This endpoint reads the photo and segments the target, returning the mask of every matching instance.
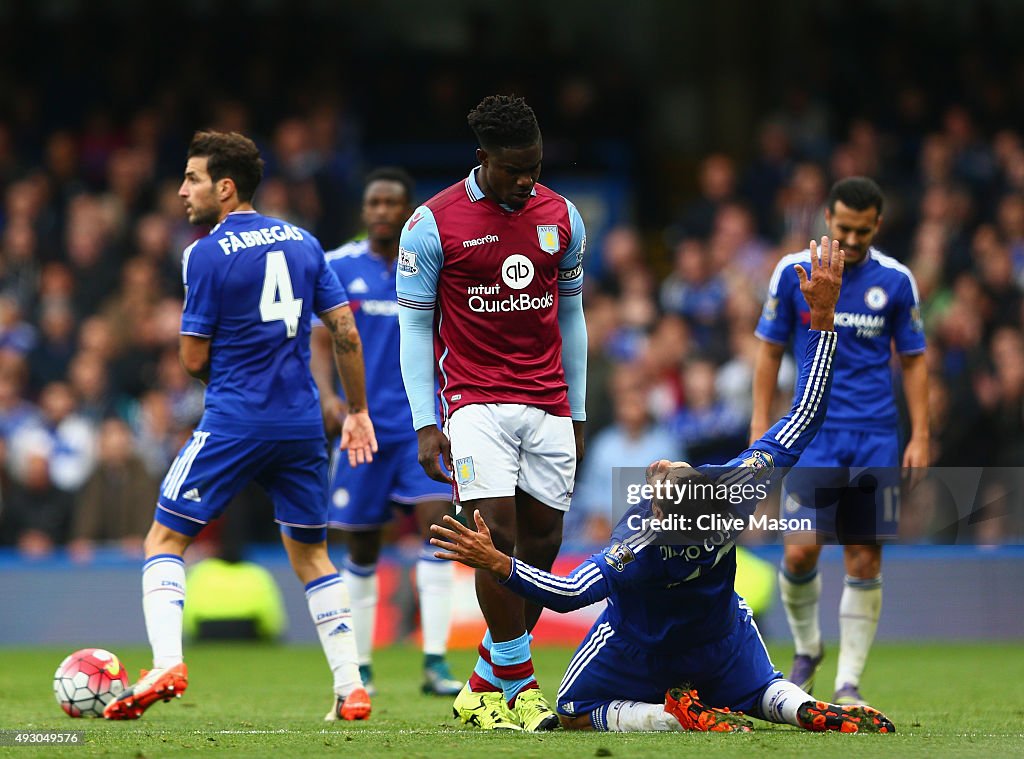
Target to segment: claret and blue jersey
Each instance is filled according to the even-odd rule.
[[[894,430],[899,419],[893,397],[891,365],[892,343],[899,354],[920,354],[926,349],[916,284],[908,268],[872,246],[862,263],[845,267],[839,299],[835,309],[835,328],[843,345],[835,361],[835,382],[843,390],[832,397],[825,420],[825,428]],[[808,339],[809,309],[800,290],[794,265],[799,264],[810,274],[810,252],[804,251],[783,257],[776,267],[769,284],[769,294],[756,329],[756,335],[763,340],[784,345],[794,341],[794,355],[800,356]]]
[[[232,212],[206,236],[187,248],[182,259],[185,297],[181,334],[211,339],[211,361],[204,416],[199,426],[204,431],[264,440],[316,438],[324,435],[317,391],[309,371],[311,314],[325,312],[348,303],[348,295],[328,267],[320,243],[305,230],[252,211]]]

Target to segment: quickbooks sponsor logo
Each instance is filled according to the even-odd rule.
[[[546,293],[542,296],[531,296],[525,292],[517,295],[510,295],[500,300],[486,299],[477,295],[472,296],[467,300],[470,310],[477,313],[486,313],[513,312],[544,309],[551,308],[554,304],[554,299],[552,293]]]
[[[499,237],[493,234],[489,234],[482,237],[463,241],[463,248],[469,248],[485,244],[494,243],[499,242]]]

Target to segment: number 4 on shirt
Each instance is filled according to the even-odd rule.
[[[269,251],[266,256],[266,267],[262,293],[260,301],[260,314],[263,322],[284,321],[288,339],[296,336],[302,309],[303,299],[295,299],[284,252],[280,251]]]

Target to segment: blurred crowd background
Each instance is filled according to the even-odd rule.
[[[875,177],[887,196],[879,247],[910,267],[917,279],[929,343],[931,456],[935,466],[1019,466],[1024,459],[1024,63],[1016,38],[1024,10],[1012,2],[938,3],[915,1],[753,3],[525,2],[513,9],[452,0],[427,10],[400,2],[187,2],[164,4],[56,0],[0,6],[6,57],[0,78],[0,541],[31,557],[65,546],[81,561],[106,542],[138,553],[162,474],[202,412],[203,390],[177,362],[181,250],[206,231],[188,226],[177,193],[189,137],[198,127],[242,131],[256,139],[268,164],[256,208],[313,230],[328,250],[357,234],[362,177],[378,164],[401,164],[417,175],[420,201],[470,170],[475,146],[464,117],[482,96],[501,91],[525,95],[536,111],[545,137],[545,182],[578,202],[588,226],[586,310],[589,333],[588,448],[566,537],[586,541],[605,537],[613,466],[640,466],[662,457],[714,462],[746,446],[757,317],[776,261],[824,232],[823,203],[831,183],[852,174]],[[233,520],[237,541],[274,540],[266,500],[247,492]],[[1010,510],[988,521],[982,536],[993,543],[1021,530]],[[789,362],[780,376],[780,413],[787,406],[795,369]]]

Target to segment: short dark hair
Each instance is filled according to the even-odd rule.
[[[829,211],[834,213],[837,200],[855,211],[863,211],[876,207],[878,215],[882,214],[884,201],[881,189],[872,179],[860,176],[855,176],[843,179],[835,183],[831,189],[827,199],[827,207]]]
[[[511,95],[492,95],[484,98],[468,115],[467,122],[484,150],[503,148],[519,148],[531,146],[538,142],[541,137],[539,126],[534,112],[522,97]]]
[[[366,176],[363,187],[367,187],[372,183],[376,181],[389,181],[401,184],[405,192],[407,200],[411,205],[414,199],[415,187],[415,183],[411,175],[405,170],[399,167],[393,166],[383,166],[373,170]]]
[[[260,157],[258,148],[252,140],[237,132],[224,133],[212,131],[197,131],[194,135],[189,147],[187,157],[207,157],[207,172],[215,182],[225,178],[231,178],[235,184],[239,200],[247,203],[251,201],[263,175],[264,162]]]

